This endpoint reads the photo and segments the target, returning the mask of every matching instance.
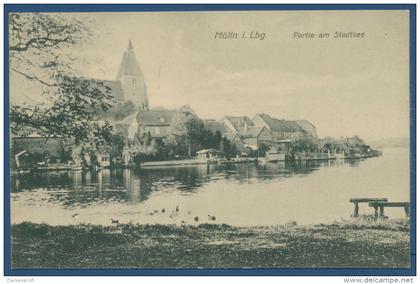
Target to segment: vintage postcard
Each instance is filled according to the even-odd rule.
[[[410,74],[414,72],[410,42],[413,7],[350,9],[281,9],[224,9],[220,6],[163,11],[140,6],[117,12],[99,5],[97,11],[66,11],[66,6],[56,6],[56,11],[14,10],[11,5],[7,14],[8,83],[7,96],[8,121],[6,137],[9,149],[7,191],[6,238],[10,239],[9,273],[26,269],[68,271],[75,269],[135,269],[139,274],[146,269],[201,269],[207,273],[213,269],[235,269],[235,275],[250,269],[279,269],[271,273],[282,275],[282,269],[333,269],[390,269],[390,273],[409,274],[415,272],[412,240],[414,176],[410,162],[416,157],[410,154],[410,102],[415,95],[410,88]]]

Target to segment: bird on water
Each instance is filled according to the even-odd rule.
[[[216,221],[216,217],[214,216],[208,215],[208,219],[212,221]]]

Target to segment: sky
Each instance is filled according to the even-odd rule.
[[[258,12],[217,12],[87,13],[70,15],[92,26],[94,34],[90,42],[72,48],[70,52],[89,64],[81,67],[81,76],[115,80],[120,62],[130,39],[144,75],[151,107],[161,106],[172,109],[189,104],[201,118],[221,119],[225,115],[246,115],[252,117],[257,113],[265,113],[281,119],[307,119],[316,126],[319,136],[331,136],[335,137],[357,135],[369,141],[392,137],[409,137],[409,17],[408,11],[262,11]],[[33,89],[18,92],[13,90],[24,90],[24,84],[12,77],[12,101],[21,99],[30,101],[35,95]],[[343,32],[365,33],[363,38],[333,38],[336,31]],[[217,32],[238,33],[238,39],[221,39],[216,36]],[[295,32],[302,33],[310,32],[315,34],[315,39],[294,38]],[[263,40],[249,38],[251,32],[266,33]],[[330,38],[322,39],[317,37],[319,33],[330,33]],[[248,37],[241,39],[243,32]]]

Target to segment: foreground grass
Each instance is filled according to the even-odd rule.
[[[328,225],[300,226],[291,225],[268,227],[240,228],[223,225],[214,225],[206,224],[182,227],[173,225],[140,225],[124,224],[113,226],[82,225],[74,226],[51,226],[43,224],[23,223],[12,226],[12,268],[195,268],[199,267],[210,268],[312,268],[384,268],[409,267],[409,223],[405,220],[385,221],[378,222],[342,222]]]

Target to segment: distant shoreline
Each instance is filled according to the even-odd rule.
[[[368,141],[368,144],[375,148],[379,149],[390,148],[409,148],[410,146],[410,138],[386,138],[388,139],[384,139],[372,141]]]
[[[402,145],[400,146],[380,146],[374,148],[376,149],[408,149],[411,147],[408,145]]]

